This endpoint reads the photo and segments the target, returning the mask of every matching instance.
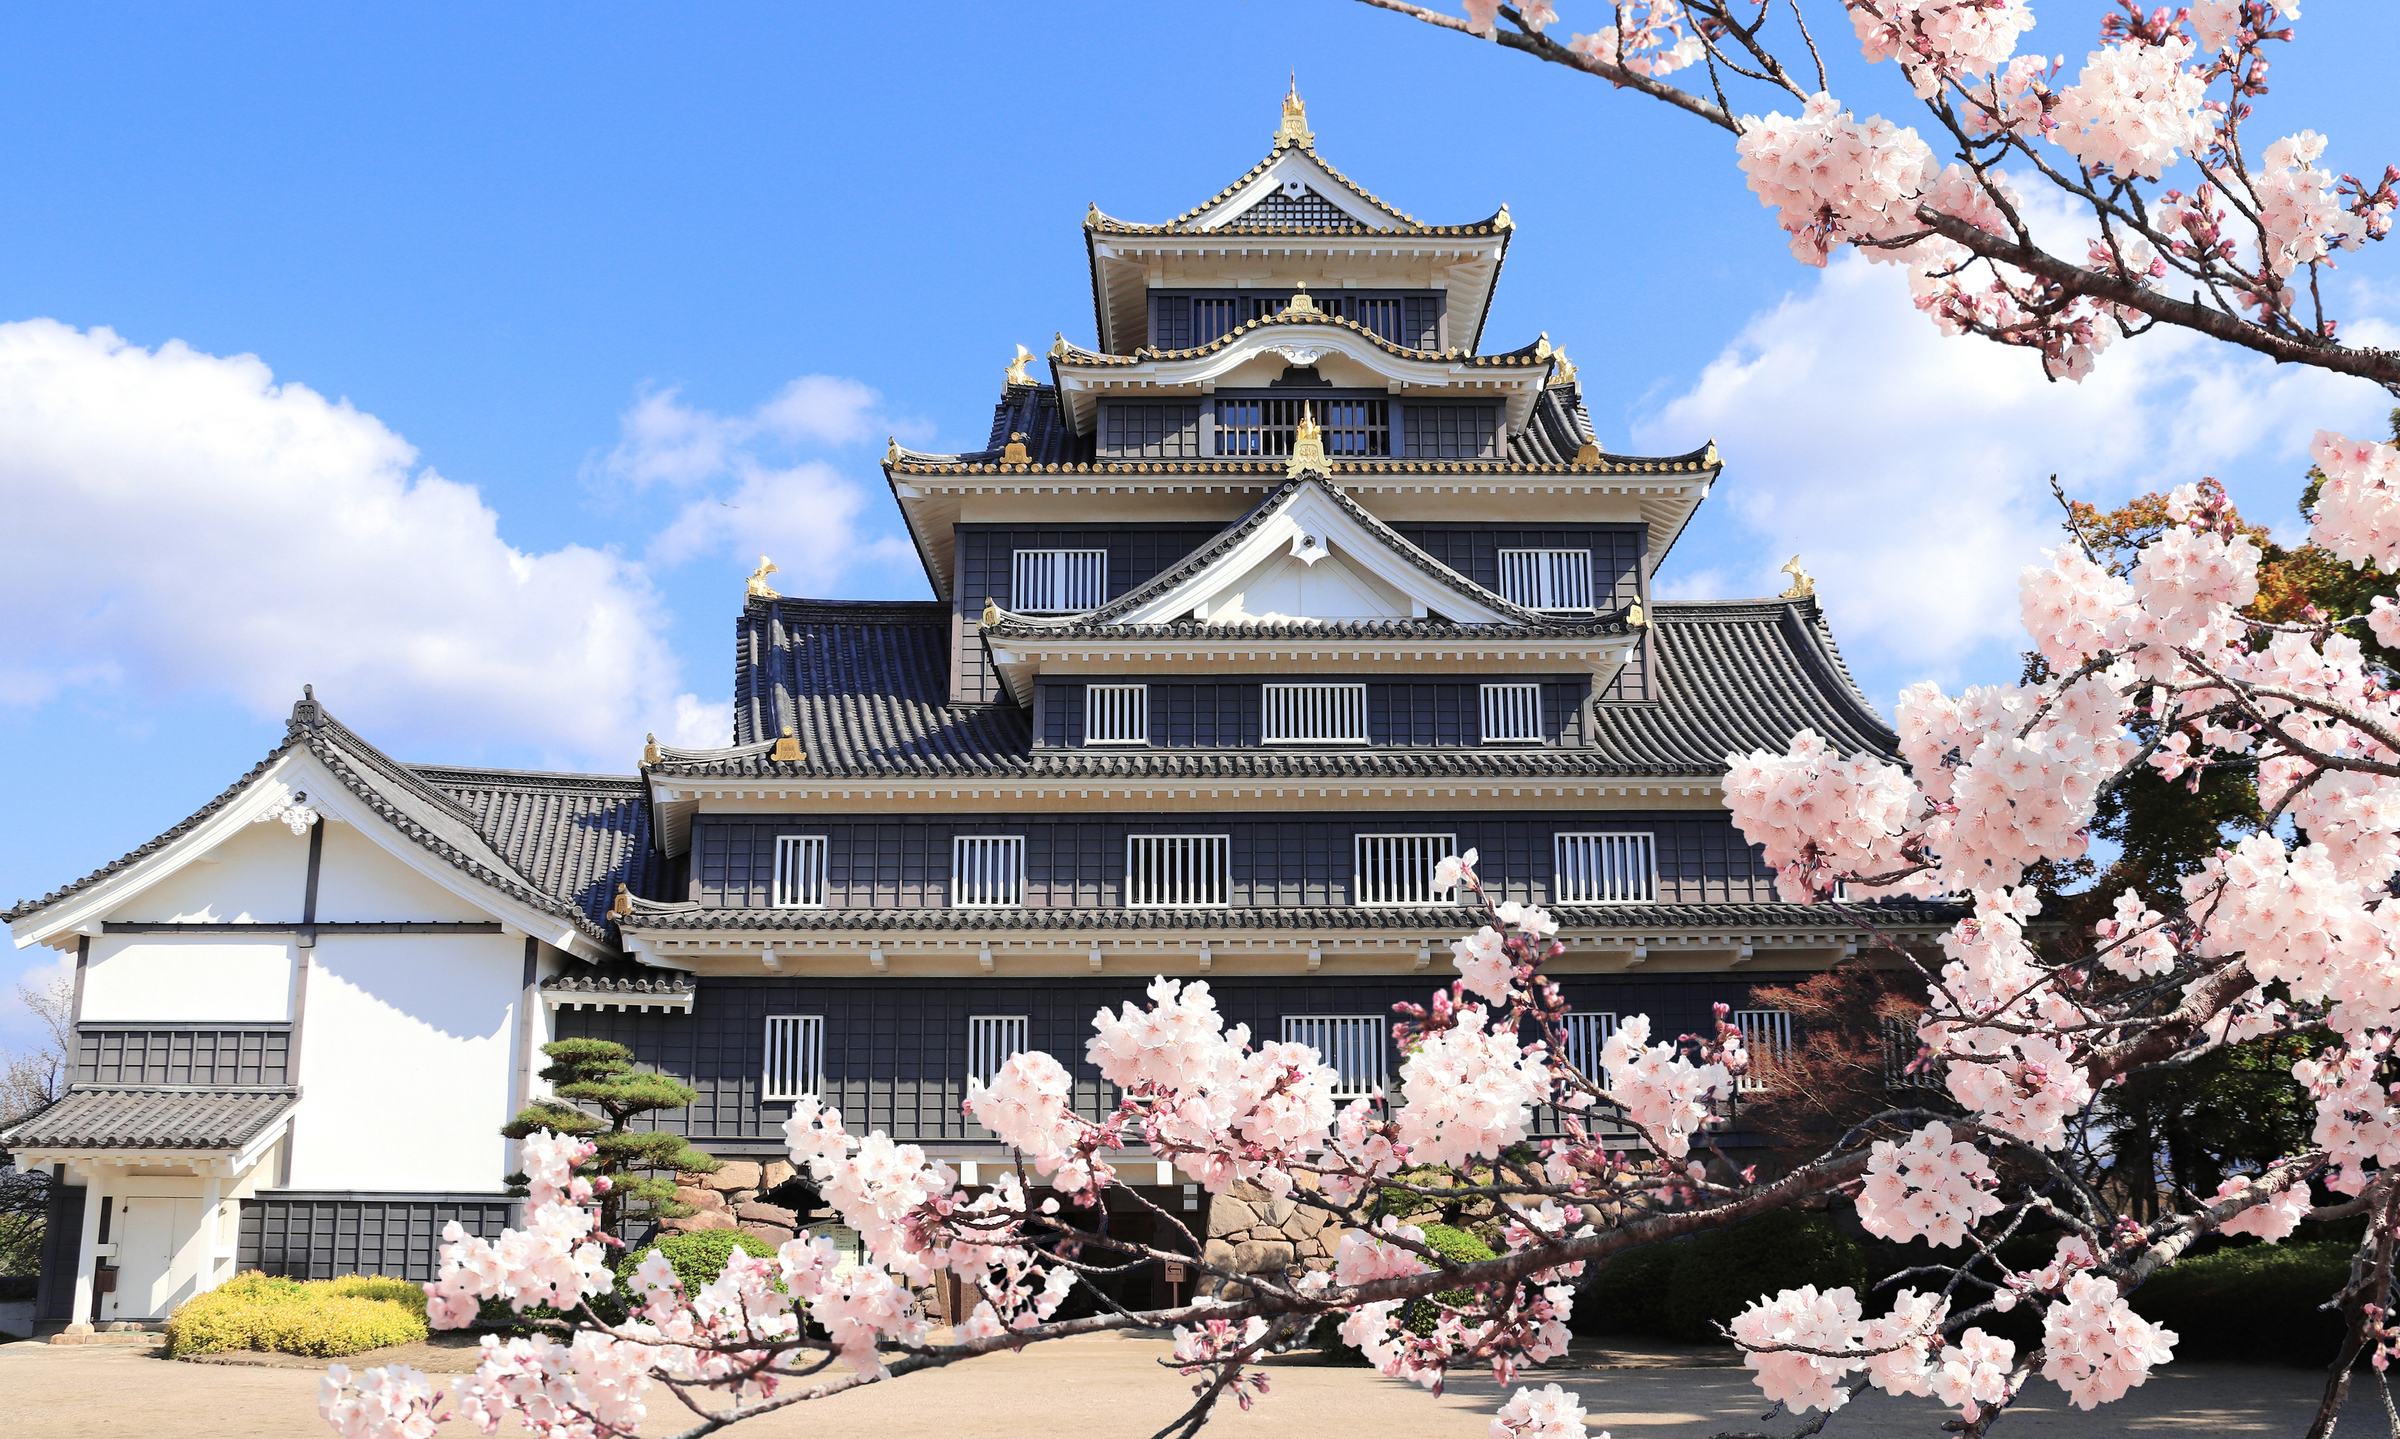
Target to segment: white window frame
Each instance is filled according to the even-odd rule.
[[[1095,684],[1085,685],[1084,746],[1142,746],[1148,744],[1146,684]]]
[[[760,1096],[763,1102],[789,1101],[823,1093],[823,1049],[825,1017],[821,1015],[767,1015],[764,1024],[764,1058]]]
[[[1011,607],[1015,612],[1030,614],[1076,613],[1098,608],[1106,602],[1108,552],[1104,549],[1023,548],[1013,551]]]
[[[993,1083],[1000,1067],[1012,1056],[1029,1048],[1029,1015],[975,1015],[968,1018],[968,1077],[987,1086]]]
[[[1588,549],[1527,548],[1498,550],[1499,591],[1505,598],[1527,609],[1548,612],[1589,612],[1595,609],[1595,597],[1592,552]]]
[[[771,903],[776,908],[826,908],[828,841],[823,835],[779,835],[776,839]]]
[[[1606,1085],[1606,1077],[1601,1060],[1603,1048],[1616,1032],[1619,1017],[1613,1012],[1591,1011],[1572,1011],[1564,1017],[1564,1043],[1566,1060],[1595,1085]]]
[[[1739,1090],[1746,1093],[1763,1091],[1771,1087],[1771,1075],[1792,1047],[1792,1027],[1790,1013],[1776,1010],[1735,1010],[1730,1018],[1743,1035],[1744,1048],[1749,1052],[1750,1065],[1739,1081]]]
[[[1542,744],[1547,738],[1540,683],[1485,683],[1480,686],[1480,708],[1481,742],[1485,744]],[[1512,727],[1506,722],[1512,720],[1523,722]]]
[[[1354,836],[1353,904],[1365,908],[1423,907],[1458,903],[1458,886],[1436,891],[1431,882],[1433,868],[1442,860],[1458,854],[1455,833],[1392,833],[1359,833]],[[1422,875],[1415,873],[1421,863]]]
[[[1607,905],[1657,902],[1658,887],[1655,835],[1650,832],[1555,832],[1552,902],[1559,905]]]
[[[1364,683],[1311,684],[1306,683],[1271,683],[1262,685],[1261,744],[1368,744],[1366,690]],[[1318,732],[1291,732],[1313,728]],[[1279,721],[1285,733],[1277,733]]]
[[[955,835],[950,882],[951,907],[963,909],[991,909],[1023,907],[1025,838],[1021,835]],[[1006,855],[1010,861],[1003,894],[990,880],[995,867],[990,856]]]
[[[1210,909],[1230,907],[1230,833],[1196,834],[1128,834],[1123,902],[1128,909]],[[1139,857],[1146,847],[1164,862],[1144,865]],[[1163,896],[1151,888],[1162,879],[1169,888]]]
[[[1338,1073],[1333,1098],[1343,1102],[1367,1096],[1387,1084],[1385,1018],[1379,1015],[1286,1015],[1281,1019],[1284,1042],[1305,1044],[1318,1052],[1321,1062]],[[1373,1071],[1369,1073],[1367,1061],[1370,1057]]]

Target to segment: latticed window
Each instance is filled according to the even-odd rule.
[[[1311,187],[1301,186],[1296,193],[1288,189],[1280,189],[1264,197],[1232,220],[1234,224],[1280,225],[1285,224],[1356,227],[1362,223]]]
[[[1544,734],[1540,685],[1533,683],[1486,684],[1481,685],[1481,738],[1484,743],[1539,743],[1545,738]]]
[[[1773,1086],[1775,1074],[1792,1047],[1791,1016],[1786,1012],[1770,1010],[1736,1010],[1731,1017],[1741,1033],[1750,1058],[1749,1068],[1741,1078],[1739,1087],[1742,1092],[1765,1091]]]
[[[1606,1083],[1601,1061],[1602,1049],[1615,1032],[1617,1017],[1613,1012],[1571,1012],[1564,1019],[1565,1050],[1564,1057],[1577,1071],[1597,1085]]]
[[[1580,611],[1593,609],[1592,557],[1589,549],[1501,549],[1498,555],[1501,594],[1512,602],[1533,610]]]
[[[1336,399],[1284,397],[1221,397],[1216,400],[1215,445],[1217,455],[1279,457],[1291,454],[1293,436],[1305,410],[1317,423],[1324,452],[1330,458],[1390,455],[1389,402],[1383,399]]]
[[[1497,405],[1404,405],[1407,453],[1410,457],[1467,459],[1496,458],[1499,429]]]
[[[1230,892],[1229,873],[1230,839],[1229,835],[1130,835],[1127,840],[1126,906],[1130,908],[1212,908],[1228,906]]]
[[[968,1023],[969,1078],[990,1086],[1005,1061],[1028,1048],[1028,1016],[987,1016],[970,1016]]]
[[[1454,903],[1457,896],[1457,886],[1437,890],[1433,883],[1433,869],[1442,860],[1457,854],[1454,834],[1360,834],[1355,837],[1354,897],[1358,906],[1421,906]]]
[[[761,1098],[768,1101],[789,1100],[822,1093],[824,1017],[817,1015],[772,1015],[765,1017],[764,1056]]]
[[[1365,685],[1361,684],[1268,684],[1263,686],[1262,735],[1263,743],[1366,743]]]
[[[1384,1020],[1377,1015],[1309,1015],[1283,1017],[1283,1040],[1313,1047],[1325,1065],[1337,1071],[1335,1098],[1342,1101],[1367,1096],[1384,1084]]]
[[[1093,684],[1085,687],[1084,743],[1088,745],[1146,744],[1148,737],[1145,684],[1111,685]]]
[[[1107,551],[1099,549],[1020,549],[1015,551],[1011,608],[1021,613],[1065,613],[1094,609],[1105,602]]]
[[[822,908],[826,902],[827,839],[823,836],[787,836],[778,836],[776,843],[772,902],[775,907]]]
[[[1159,403],[1107,402],[1101,406],[1102,428],[1100,447],[1104,453],[1132,457],[1155,458],[1199,458],[1198,420],[1200,412],[1196,403]]]
[[[1560,904],[1611,904],[1655,901],[1656,893],[1654,839],[1650,833],[1556,833],[1555,838],[1556,879],[1553,902]]]
[[[961,836],[954,837],[952,906],[962,908],[988,908],[1015,907],[1022,904],[1024,840],[1022,836]]]

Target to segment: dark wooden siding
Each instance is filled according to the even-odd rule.
[[[700,903],[713,907],[764,907],[771,903],[774,842],[779,833],[827,836],[827,905],[839,909],[947,907],[953,835],[1008,834],[1025,836],[1026,906],[1034,908],[1115,908],[1121,906],[1127,835],[1137,833],[1230,833],[1232,904],[1235,908],[1350,905],[1356,833],[1453,833],[1460,848],[1478,848],[1487,885],[1496,898],[1549,904],[1554,869],[1553,834],[1595,830],[1649,831],[1656,836],[1661,901],[1675,904],[1772,901],[1772,874],[1724,816],[1669,812],[1591,811],[1526,817],[1459,812],[1200,816],[974,814],[917,819],[879,817],[701,816],[694,820],[693,845]]]
[[[394,1195],[269,1191],[241,1201],[237,1268],[299,1279],[327,1279],[352,1274],[381,1275],[421,1282],[436,1278],[443,1229],[454,1220],[475,1237],[494,1240],[509,1222],[518,1202],[499,1196],[455,1195]]]
[[[76,1035],[75,1082],[106,1085],[270,1086],[288,1084],[289,1024],[173,1024],[123,1025],[79,1024]]]
[[[47,1199],[36,1299],[37,1322],[71,1322],[79,1318],[72,1311],[87,1188],[63,1184],[64,1164],[55,1167]]]
[[[1639,595],[1640,558],[1647,538],[1645,525],[1595,526],[1533,526],[1498,524],[1431,524],[1412,522],[1391,525],[1396,532],[1441,562],[1487,588],[1499,590],[1498,552],[1503,549],[1588,549],[1592,552],[1594,599],[1606,612],[1633,602]]]
[[[1542,682],[1547,745],[1573,748],[1583,744],[1583,701],[1589,681],[1530,675],[1494,675],[1465,680],[1366,680],[1369,742],[1373,748],[1481,748],[1480,685],[1487,682]],[[1151,746],[1161,748],[1255,748],[1261,744],[1261,684],[1291,681],[1291,676],[1196,681],[1149,682],[1146,700]],[[1071,747],[1083,744],[1084,681],[1039,681],[1037,746]]]
[[[953,699],[960,704],[1001,701],[1006,697],[973,626],[988,597],[1007,607],[1013,606],[1013,555],[1016,549],[1102,549],[1108,552],[1107,596],[1112,598],[1156,576],[1220,533],[1223,527],[1215,524],[1177,525],[1106,524],[1075,526],[1020,526],[965,523],[955,526],[957,577],[954,604],[964,624],[958,661],[959,687]]]
[[[825,1099],[854,1135],[880,1129],[896,1139],[990,1145],[992,1137],[962,1114],[970,1016],[1026,1015],[1029,1046],[1056,1056],[1075,1078],[1076,1108],[1089,1115],[1115,1100],[1083,1056],[1096,1010],[1146,1005],[1146,979],[839,979],[700,978],[692,1011],[671,1014],[565,1009],[557,1014],[560,1036],[610,1039],[633,1050],[637,1063],[691,1084],[701,1096],[690,1109],[643,1117],[640,1122],[688,1135],[703,1148],[719,1143],[755,1151],[778,1146],[791,1104],[758,1100],[768,1014],[812,1014],[825,1016]],[[1281,1039],[1285,1015],[1375,1015],[1389,1018],[1395,1002],[1425,1003],[1436,986],[1428,977],[1240,977],[1209,981],[1226,1026],[1248,1025],[1254,1043]],[[1714,1001],[1741,1007],[1754,986],[1797,982],[1798,974],[1567,976],[1560,980],[1574,1009],[1650,1014],[1654,1037],[1707,1030]],[[1396,1081],[1399,1062],[1385,1030],[1385,1071]]]

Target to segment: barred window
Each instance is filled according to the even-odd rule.
[[[1483,743],[1539,743],[1545,739],[1540,686],[1535,683],[1488,683],[1481,686],[1481,738]]]
[[[1457,902],[1457,886],[1437,890],[1433,884],[1433,870],[1440,861],[1456,854],[1455,834],[1358,834],[1355,839],[1354,902],[1361,907],[1437,905]]]
[[[1284,457],[1291,453],[1294,434],[1305,412],[1318,424],[1322,447],[1329,458],[1390,455],[1391,449],[1386,399],[1333,399],[1286,397],[1219,397],[1215,412],[1215,453],[1222,456]]]
[[[1015,907],[1022,905],[1024,841],[1022,836],[960,836],[954,837],[952,884],[952,906],[960,908],[992,908]]]
[[[764,1068],[760,1098],[769,1101],[785,1101],[822,1093],[824,1017],[819,1015],[772,1015],[765,1017]]]
[[[1021,613],[1067,613],[1093,609],[1105,603],[1107,551],[1099,549],[1020,549],[1015,551],[1011,608]]]
[[[1565,1058],[1577,1071],[1597,1085],[1606,1083],[1601,1060],[1603,1048],[1615,1032],[1617,1017],[1613,1012],[1579,1012],[1570,1012],[1565,1018]]]
[[[1141,684],[1117,685],[1092,684],[1085,687],[1085,715],[1083,741],[1086,745],[1146,744],[1148,740],[1146,705],[1146,686]]]
[[[1731,1018],[1743,1035],[1744,1047],[1749,1052],[1750,1063],[1738,1086],[1742,1092],[1758,1092],[1772,1088],[1776,1072],[1792,1046],[1791,1016],[1786,1012],[1770,1010],[1736,1010]]]
[[[1102,404],[1102,433],[1100,447],[1104,453],[1129,457],[1154,458],[1200,458],[1197,403],[1155,403],[1109,402]]]
[[[1194,297],[1191,302],[1191,315],[1189,345],[1194,346],[1206,345],[1220,338],[1250,317],[1242,312],[1235,297]]]
[[[1611,904],[1655,901],[1656,893],[1654,839],[1650,833],[1559,833],[1555,835],[1556,878],[1553,902],[1560,904]]]
[[[1480,459],[1495,458],[1498,452],[1499,410],[1495,405],[1404,405],[1407,455],[1417,458]]]
[[[1338,1074],[1333,1098],[1347,1100],[1368,1096],[1384,1084],[1384,1021],[1377,1015],[1301,1015],[1282,1018],[1284,1042],[1304,1044],[1314,1049],[1324,1064]]]
[[[1230,836],[1220,835],[1128,835],[1125,901],[1128,908],[1211,908],[1229,905]]]
[[[776,907],[823,908],[826,902],[827,837],[823,836],[787,836],[777,836],[774,869],[772,904]]]
[[[1264,684],[1262,736],[1263,743],[1342,743],[1360,744],[1367,743],[1365,689],[1363,684]]]
[[[1550,611],[1587,611],[1593,609],[1592,556],[1588,549],[1501,549],[1498,555],[1501,594],[1512,602],[1530,609]]]
[[[969,1077],[986,1085],[992,1084],[1006,1060],[1028,1048],[1028,1017],[1023,1015],[1005,1016],[970,1016],[968,1023]]]
[[[1946,1088],[1945,1081],[1935,1063],[1918,1064],[1923,1048],[1915,1020],[1893,1016],[1883,1021],[1884,1077],[1887,1088],[1920,1088],[1942,1090]]]

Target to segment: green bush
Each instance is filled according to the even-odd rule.
[[[1424,1243],[1454,1262],[1469,1263],[1493,1259],[1497,1256],[1482,1240],[1464,1230],[1441,1224],[1424,1225]],[[1432,1335],[1442,1314],[1436,1303],[1423,1299],[1408,1301],[1402,1312],[1402,1322],[1411,1331],[1421,1336]],[[1437,1292],[1432,1299],[1454,1307],[1466,1305],[1473,1297],[1473,1290],[1460,1289]]]
[[[1676,1247],[1687,1250],[1674,1265],[1666,1303],[1666,1336],[1688,1343],[1722,1341],[1718,1327],[1763,1297],[1808,1284],[1823,1289],[1847,1286],[1863,1292],[1869,1278],[1862,1248],[1821,1216],[1786,1210],[1766,1214]]]
[[[2346,1286],[2355,1244],[2331,1243],[2233,1246],[2160,1270],[2128,1299],[2134,1311],[2176,1332],[2175,1359],[2231,1359],[2324,1366],[2337,1355],[2345,1330],[2341,1314],[2318,1310]]]
[[[1588,1287],[1578,1294],[1569,1322],[1574,1333],[1589,1335],[1618,1334],[1664,1335],[1667,1330],[1667,1298],[1675,1267],[1690,1245],[1668,1242],[1631,1250],[1608,1261]]]
[[[696,1295],[720,1276],[726,1262],[737,1249],[755,1256],[771,1257],[776,1248],[758,1235],[735,1229],[715,1229],[668,1235],[664,1239],[627,1252],[616,1267],[619,1293],[628,1305],[639,1300],[633,1289],[633,1276],[650,1252],[663,1251],[688,1295]]]
[[[239,1350],[261,1350],[319,1357],[339,1357],[427,1338],[422,1288],[400,1280],[358,1276],[329,1281],[304,1282],[252,1272],[244,1274],[179,1306],[167,1320],[168,1350],[171,1356]]]

